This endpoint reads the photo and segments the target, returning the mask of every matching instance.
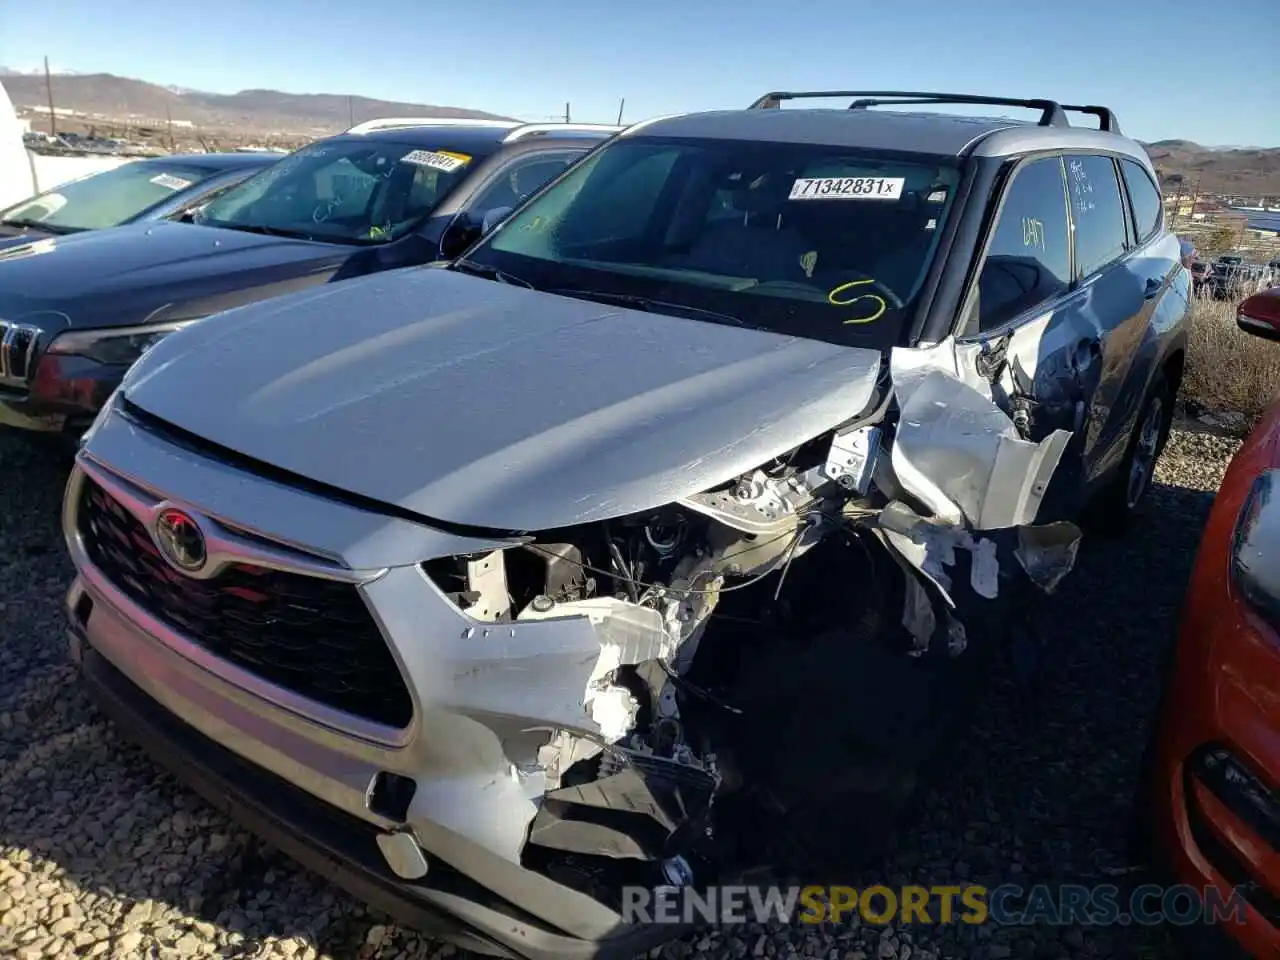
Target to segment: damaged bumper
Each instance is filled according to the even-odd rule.
[[[679,932],[667,926],[624,925],[620,917],[578,914],[575,904],[533,897],[540,916],[494,892],[520,882],[525,871],[514,865],[492,861],[474,862],[464,847],[446,841],[423,854],[428,873],[415,880],[406,880],[392,871],[378,842],[379,830],[362,819],[348,816],[288,782],[247,761],[186,724],[179,723],[88,644],[79,631],[72,631],[71,643],[94,701],[119,727],[208,802],[309,869],[363,901],[427,935],[439,937],[480,955],[535,960],[635,957]]]
[[[89,496],[108,496],[130,517],[160,509],[166,502],[82,455],[70,482],[64,521],[78,575],[67,597],[72,652],[102,708],[195,788],[307,865],[396,916],[493,955],[522,957],[631,956],[673,932],[632,930],[605,904],[522,865],[520,854],[547,783],[537,755],[552,728],[598,734],[583,706],[587,680],[611,642],[628,649],[613,656],[640,656],[627,630],[583,617],[505,626],[475,624],[449,605],[416,565],[358,570],[343,588],[358,590],[388,641],[412,702],[411,716],[402,728],[346,713],[261,676],[209,651],[117,585],[123,574],[99,550],[112,522],[127,523],[127,516],[85,518]],[[107,427],[97,442],[109,449],[132,448],[134,465],[172,479],[199,470],[211,504],[241,498],[236,473],[164,451],[144,436]],[[316,507],[330,520],[331,546],[361,562],[368,551],[394,558],[399,552],[369,515],[330,503]],[[232,565],[320,566],[319,558],[256,553],[263,545],[243,532],[220,527],[210,551]],[[290,514],[266,487],[241,519],[262,520],[281,539]]]
[[[739,713],[695,661],[725,594],[750,598],[748,617],[772,662],[786,668],[786,629],[840,629],[816,622],[822,594],[872,596],[837,555],[862,557],[852,540],[878,541],[904,572],[903,622],[919,656],[941,634],[952,657],[966,650],[965,609],[995,598],[1014,575],[1051,590],[1071,566],[1079,532],[1069,524],[1034,527],[1034,517],[1067,435],[1030,443],[978,385],[929,359],[895,371],[896,424],[879,414],[817,438],[741,477],[657,510],[529,536],[441,528],[277,481],[113,405],[95,423],[68,485],[62,521],[78,576],[67,598],[73,648],[101,702],[143,740],[294,855],[380,905],[389,899],[434,931],[433,911],[451,915],[460,942],[527,957],[632,954],[677,931],[628,929],[614,906],[621,884],[689,883],[705,865],[715,875],[719,851],[713,805],[742,786],[751,748],[706,712]],[[174,513],[198,532],[202,555],[193,569],[181,568],[160,528]],[[726,659],[759,656],[742,645]]]

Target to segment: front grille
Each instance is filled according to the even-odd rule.
[[[36,356],[42,331],[37,327],[12,323],[0,319],[0,384],[23,386],[30,380],[35,371]]]
[[[89,559],[116,587],[149,612],[213,654],[256,675],[317,702],[393,728],[408,725],[412,711],[411,699],[401,674],[373,618],[353,585],[245,564],[234,564],[209,581],[189,578],[170,567],[160,555],[144,525],[96,483],[85,476],[79,504],[78,527]]]

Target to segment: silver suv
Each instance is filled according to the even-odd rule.
[[[103,707],[204,793],[302,861],[408,921],[498,956],[629,956],[679,932],[627,913],[628,890],[710,884],[762,863],[781,869],[833,869],[882,846],[994,657],[1023,639],[1003,628],[1032,585],[1050,590],[1072,566],[1084,506],[1117,523],[1138,505],[1164,440],[1183,362],[1189,278],[1163,220],[1150,162],[1105,109],[953,95],[856,93],[850,110],[781,109],[802,94],[771,94],[748,109],[643,122],[589,153],[450,265],[387,272],[227,311],[158,342],[133,368],[89,431],[65,496],[65,531],[78,574],[68,598],[72,650]],[[878,109],[900,103],[989,102],[1035,109],[1033,123]],[[1071,127],[1068,110],[1093,112],[1102,130]]]

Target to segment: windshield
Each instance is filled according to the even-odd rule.
[[[380,243],[396,239],[414,229],[465,176],[477,157],[440,148],[425,149],[418,145],[355,137],[321,142],[294,152],[263,172],[232,189],[206,206],[195,221],[204,225],[343,243]]]
[[[136,163],[130,163],[61,185],[53,190],[28,199],[0,213],[0,221],[14,225],[38,225],[55,233],[66,233],[117,226],[205,180],[216,171],[174,163]]]
[[[849,345],[865,345],[883,349],[897,341],[922,284],[951,204],[960,171],[953,165],[816,145],[623,137],[596,151],[542,194],[521,208],[468,256],[462,267],[484,265],[542,289],[635,306]]]

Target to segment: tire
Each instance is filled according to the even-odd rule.
[[[1148,390],[1117,474],[1088,509],[1086,519],[1090,532],[1104,536],[1119,536],[1128,530],[1153,481],[1156,463],[1167,442],[1173,419],[1173,392],[1165,375],[1161,372]]]

